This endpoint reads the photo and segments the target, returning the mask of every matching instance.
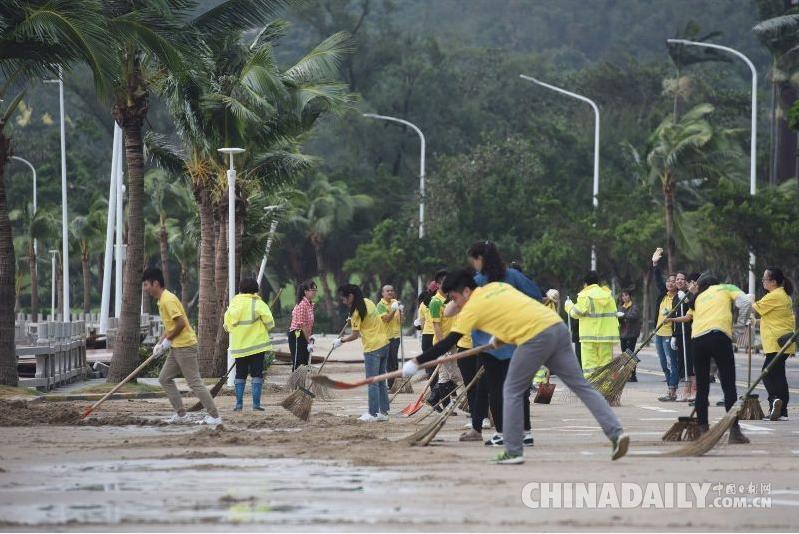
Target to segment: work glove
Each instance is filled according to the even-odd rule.
[[[404,313],[404,309],[405,309],[404,305],[400,303],[398,309],[400,313]]]
[[[491,336],[489,340],[489,344],[496,347],[497,347],[503,344],[494,336]]]
[[[153,354],[160,356],[168,351],[172,344],[170,340],[164,337],[153,349]]]
[[[421,323],[420,319],[416,318],[413,323],[413,325],[417,330],[421,330]]]
[[[340,347],[343,343],[344,342],[340,339],[342,338],[337,338],[333,341],[332,345],[332,349],[336,349]]]
[[[671,349],[676,351],[677,349],[677,341],[676,337],[671,337],[670,340],[670,345]]]
[[[617,317],[619,318],[623,318],[625,314],[621,311],[618,311],[616,314]]]
[[[313,353],[314,349],[314,343],[312,342],[310,343],[308,343],[307,348],[308,353],[311,354]]]
[[[418,371],[419,367],[414,358],[406,361],[403,365],[402,370],[402,377],[406,378],[414,375]]]
[[[574,305],[573,301],[567,296],[565,303],[564,301],[564,306],[567,311],[571,309]]]
[[[391,311],[393,311],[395,312],[399,310],[400,305],[398,301],[393,301],[390,307]]]
[[[656,265],[661,258],[663,253],[663,249],[659,247],[658,246],[652,256],[652,261],[653,265]]]
[[[685,296],[686,294],[684,291],[680,290],[679,290],[677,294],[678,298],[678,300],[682,300]]]
[[[556,289],[549,289],[546,293],[546,297],[553,301],[559,301],[560,297],[559,295],[559,291]]]

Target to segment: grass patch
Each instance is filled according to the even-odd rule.
[[[139,393],[162,392],[163,390],[159,387],[143,383],[135,383],[129,382],[121,387],[117,392],[120,393]],[[108,392],[116,386],[116,384],[108,383],[102,383],[100,384],[92,385],[73,392],[77,394],[83,394],[92,393],[103,394]]]
[[[4,398],[22,396],[37,396],[41,395],[41,393],[32,388],[22,387],[15,387],[3,385],[0,385],[0,398]]]

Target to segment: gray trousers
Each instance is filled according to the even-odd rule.
[[[188,347],[172,348],[165,362],[159,375],[159,382],[167,394],[169,400],[176,412],[185,412],[180,392],[173,379],[182,373],[192,391],[201,403],[211,417],[218,417],[218,412],[213,399],[200,376],[198,364],[198,345]]]
[[[543,364],[577,395],[590,411],[609,439],[614,439],[622,433],[622,425],[603,396],[587,383],[584,377],[573,348],[569,332],[565,324],[559,323],[548,328],[516,348],[513,354],[503,389],[503,410],[504,430],[503,434],[506,451],[510,454],[519,455],[523,454],[523,436],[524,428],[523,403],[533,377]]]

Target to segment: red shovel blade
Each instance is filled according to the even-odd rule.
[[[418,412],[422,408],[424,404],[421,398],[415,402],[406,406],[400,413],[404,416],[407,417],[411,416]]]

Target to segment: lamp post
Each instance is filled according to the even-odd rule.
[[[66,171],[65,132],[64,103],[63,72],[63,68],[59,65],[58,70],[59,74],[58,79],[52,80],[45,80],[45,83],[57,83],[59,87],[60,131],[61,169],[62,178],[61,183],[62,217],[62,255],[63,287],[63,310],[64,322],[70,322],[69,268],[68,270],[69,255],[67,230],[68,226],[68,215],[67,194]]]
[[[52,249],[48,251],[51,255],[51,315],[54,321],[56,321],[56,314],[55,310],[56,306],[56,256],[58,253],[58,249]]]
[[[228,191],[228,282],[228,302],[230,302],[235,294],[235,190],[236,172],[234,164],[234,155],[243,153],[246,149],[238,148],[220,148],[218,151],[229,156],[229,167],[227,171]],[[234,364],[232,353],[229,345],[227,355],[227,365],[229,369]],[[228,385],[233,387],[234,376],[232,373],[228,375]]]
[[[32,173],[33,187],[32,186],[33,206],[33,216],[35,216],[37,211],[37,173],[35,168],[30,161],[20,157],[12,155],[10,159],[15,160],[21,162],[25,164],[31,169]],[[34,239],[33,247],[36,254],[38,254],[38,244],[36,239]]]
[[[667,39],[667,43],[716,49],[727,52],[734,55],[744,61],[749,68],[751,75],[751,128],[750,151],[750,196],[756,195],[756,155],[757,133],[757,71],[751,60],[745,55],[739,51],[729,47],[711,43],[693,41],[682,39]],[[749,263],[748,290],[751,295],[755,293],[756,279],[754,270],[756,258],[750,247],[749,258]]]
[[[531,82],[559,93],[572,97],[587,103],[592,107],[595,117],[595,130],[593,178],[593,182],[592,205],[594,209],[598,208],[599,178],[599,158],[600,136],[600,116],[597,104],[592,100],[584,96],[541,81],[535,78],[521,74],[520,78]],[[596,251],[595,244],[592,242],[591,253],[591,269],[596,271]]]
[[[425,205],[425,168],[426,140],[424,135],[420,129],[414,124],[406,120],[394,117],[370,113],[366,113],[362,116],[369,118],[388,121],[398,123],[407,126],[416,132],[420,139],[420,171],[419,194],[420,199],[419,208],[419,240],[425,237],[424,223]],[[418,274],[417,278],[418,294],[422,293],[422,276]]]

